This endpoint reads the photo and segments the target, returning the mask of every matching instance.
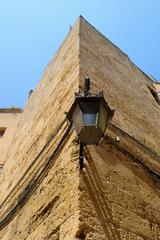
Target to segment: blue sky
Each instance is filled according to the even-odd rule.
[[[0,90],[0,107],[10,107],[12,106],[23,107],[27,98],[29,90],[35,88],[41,77],[43,70],[54,54],[62,42],[68,32],[71,25],[73,25],[79,15],[81,15],[120,48],[127,53],[133,62],[145,72],[152,75],[160,81],[160,49],[159,45],[160,39],[160,0],[101,0],[97,1],[93,0],[61,0],[57,1],[51,0],[0,0]]]

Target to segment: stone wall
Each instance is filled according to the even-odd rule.
[[[97,31],[81,17],[80,17],[72,29],[54,58],[47,67],[40,83],[29,99],[22,116],[0,177],[0,192],[1,208],[0,239],[5,240],[87,240],[160,240],[160,220],[159,216],[160,206],[160,201],[159,189],[160,185],[159,142],[159,119],[160,115],[159,107],[150,93],[148,86],[152,88],[152,83],[145,74],[138,69],[122,52]],[[84,159],[85,163],[83,171],[79,171],[78,160],[78,141],[74,130],[65,119],[65,113],[70,107],[74,100],[74,92],[82,88],[82,80],[88,75],[91,79],[91,91],[95,92],[104,91],[104,95],[110,106],[115,110],[115,114],[104,139],[99,146],[89,146],[85,147]]]
[[[160,83],[154,83],[154,86],[159,97],[160,99]]]
[[[72,142],[69,137],[67,142],[61,154],[57,156],[57,162],[51,169],[48,177],[45,178],[37,190],[32,196],[20,212],[25,195],[33,184],[34,180],[39,175],[38,179],[42,181],[41,177],[39,173],[44,171],[44,167],[46,163],[56,149],[58,144],[62,141],[64,131],[65,132],[69,125],[64,120],[66,117],[65,113],[70,107],[74,99],[74,92],[78,90],[79,80],[79,21],[77,21],[71,32],[66,38],[61,47],[53,59],[46,68],[41,81],[29,99],[23,113],[10,150],[0,177],[0,183],[1,219],[4,219],[10,211],[14,208],[16,213],[13,219],[0,233],[0,239],[39,239],[59,239],[59,235],[63,239],[71,239],[69,236],[73,235],[71,229],[74,233],[77,226],[78,212],[77,202],[78,194],[79,171],[72,155]],[[75,222],[75,226],[71,226],[70,221]],[[38,187],[36,183],[33,190]]]
[[[79,29],[79,24],[77,23],[70,34],[66,39],[54,58],[47,67],[38,86],[29,99],[23,113],[14,139],[14,143],[11,147],[4,167],[3,175],[1,178],[2,188],[0,194],[0,198],[2,202],[10,192],[11,190],[18,182],[32,163],[38,154],[47,142],[50,137],[63,121],[65,118],[65,113],[73,102],[74,98],[74,92],[78,89],[79,75]]]
[[[105,98],[113,109],[115,109],[115,114],[113,120],[114,123],[123,130],[160,155],[160,120],[160,106],[150,92],[149,88],[153,88],[153,83],[151,79],[137,67],[133,64],[126,54],[125,54],[104,36],[82,18],[81,20],[80,49],[80,80],[83,80],[85,75],[91,77],[91,90],[95,92],[103,90]]]
[[[160,239],[160,193],[159,189],[160,185],[160,180],[155,178],[152,174],[150,174],[130,156],[118,150],[111,144],[107,143],[104,139],[99,147],[93,146],[87,147],[86,151],[85,170],[81,173],[80,190],[81,188],[80,202],[81,210],[80,215],[81,223],[80,225],[87,240],[117,240],[121,239],[126,240],[156,240]]]
[[[75,136],[72,134],[67,137],[65,146],[59,152],[57,158],[55,158],[45,175],[41,180],[36,186],[36,188],[21,210],[7,226],[1,230],[0,235],[0,239],[4,239],[9,240],[13,239],[18,240],[34,240],[50,240],[57,240],[74,239],[74,236],[79,234],[79,204],[79,170],[77,166],[77,157],[78,159],[77,145],[74,141]]]
[[[15,109],[0,109],[0,128],[4,128],[5,130],[4,134],[1,138],[0,136],[0,165],[3,166],[5,161],[6,155],[8,151],[12,141],[18,125],[21,115],[21,110]]]

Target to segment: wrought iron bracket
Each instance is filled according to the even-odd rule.
[[[90,78],[86,77],[85,79],[84,86],[84,96],[87,96],[89,94],[90,86]]]
[[[79,162],[80,170],[83,170],[84,162],[84,157],[83,159],[84,150],[83,152],[84,148],[83,150],[84,145],[80,140],[79,145]]]

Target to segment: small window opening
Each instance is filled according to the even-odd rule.
[[[152,95],[158,104],[160,105],[160,98],[156,91],[153,89],[149,87],[148,87]]]
[[[4,128],[0,127],[0,138],[3,137],[3,136],[5,132],[6,128]]]

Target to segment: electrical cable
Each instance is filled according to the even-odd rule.
[[[41,150],[29,166],[25,172],[18,181],[17,183],[12,189],[3,201],[0,206],[1,209],[2,207],[8,198],[17,187],[24,178],[35,163],[39,158],[39,157],[44,151],[48,146],[55,136],[59,131],[62,127],[65,122],[66,122],[66,117],[58,126],[52,134],[47,142],[43,147]],[[13,194],[12,198],[14,196]]]
[[[23,206],[30,197],[35,190],[37,185],[44,177],[47,171],[53,162],[59,151],[63,145],[65,140],[69,133],[72,127],[72,125],[70,124],[63,135],[62,139],[61,139],[56,148],[52,154],[44,164],[44,165],[41,171],[40,172],[38,171],[19,196],[15,204],[9,212],[5,214],[5,215],[0,222],[0,230],[1,230],[15,217],[17,213]]]
[[[136,157],[131,153],[125,149],[121,146],[116,143],[111,137],[107,136],[106,137],[105,135],[104,140],[111,144],[124,154],[125,154],[129,155],[132,159],[146,171],[151,175],[155,177],[156,179],[160,180],[160,174],[156,173],[156,172],[146,165],[137,157]]]
[[[30,197],[35,190],[37,185],[44,177],[47,171],[53,162],[59,151],[63,145],[63,144],[71,129],[72,125],[73,124],[70,124],[63,135],[62,139],[61,139],[56,148],[52,154],[44,164],[43,169],[42,167],[41,171],[38,170],[32,179],[28,184],[23,191],[19,196],[17,200],[8,213],[4,214],[4,216],[0,222],[0,230],[2,229],[14,218],[17,213],[24,205]],[[160,179],[160,175],[155,172],[143,163],[142,162],[141,160],[136,157],[131,153],[115,142],[111,137],[105,135],[104,139],[108,142],[113,145],[118,149],[125,154],[127,154],[132,157],[132,159],[140,165],[148,172],[153,175],[157,178]],[[65,118],[57,128],[56,131],[52,134],[49,140],[42,149],[36,157],[25,173],[20,179],[15,187],[11,190],[10,194],[6,197],[1,206],[5,203],[8,197],[15,189],[37,160],[56,135],[63,125],[66,120]],[[141,143],[133,137],[128,134],[116,126],[112,123],[111,128],[115,129],[121,132],[127,136],[142,147],[144,148],[154,156],[159,157],[158,155],[146,146]]]

